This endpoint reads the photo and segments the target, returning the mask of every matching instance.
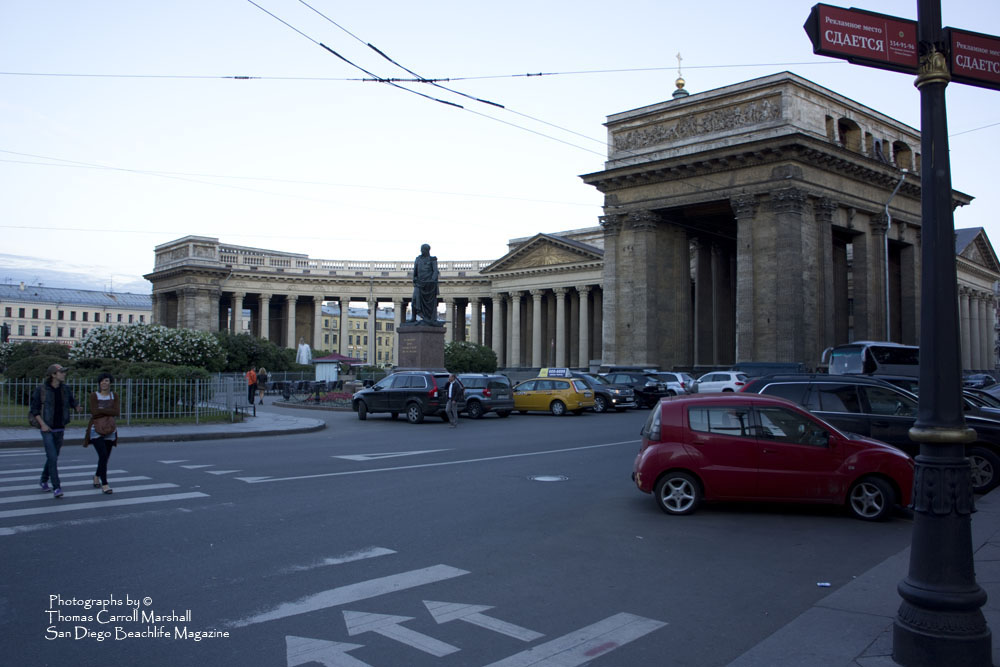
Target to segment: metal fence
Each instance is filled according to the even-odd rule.
[[[167,421],[190,421],[197,424],[203,421],[240,420],[245,409],[249,408],[245,379],[219,375],[206,380],[168,380],[128,379],[116,381],[111,389],[120,395],[121,415],[118,422],[125,424]],[[32,393],[42,380],[7,380],[0,383],[0,425],[28,426],[27,417]],[[88,394],[96,388],[93,381],[74,380],[70,378],[66,383],[82,406],[83,413],[75,418],[86,419]]]

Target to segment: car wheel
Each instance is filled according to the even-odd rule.
[[[368,410],[366,405],[362,400],[358,404],[358,411],[357,409],[359,420],[363,421],[367,419]]]
[[[418,424],[424,422],[424,415],[421,406],[417,403],[411,403],[407,406],[406,415],[407,421],[412,424]]]
[[[863,520],[874,521],[881,521],[888,518],[895,501],[895,494],[890,484],[883,479],[876,477],[867,477],[860,480],[853,485],[848,495],[848,508],[855,517]]]
[[[988,492],[997,486],[1000,481],[1000,458],[992,451],[984,447],[977,446],[969,449],[968,456],[972,470],[972,483],[974,493],[983,494]]]
[[[509,416],[510,415],[510,411],[504,410],[496,412],[497,416],[501,418],[505,418]]]
[[[564,415],[566,412],[566,407],[564,403],[558,400],[552,402],[550,406],[550,410],[553,415],[560,416]]]
[[[685,515],[694,512],[702,500],[702,492],[699,482],[692,475],[678,471],[674,471],[666,474],[660,478],[655,487],[654,496],[661,510],[672,515]]]
[[[594,411],[598,413],[603,413],[607,411],[608,407],[607,400],[602,396],[599,395],[595,397]]]
[[[482,406],[480,402],[475,400],[469,402],[467,406],[467,413],[469,417],[475,419],[479,419],[483,416],[484,412]]]

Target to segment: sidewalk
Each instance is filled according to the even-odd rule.
[[[800,667],[804,665],[831,667],[896,667],[891,657],[893,623],[901,600],[895,588],[908,572],[910,551],[906,548],[816,603],[813,607],[732,662],[727,667]],[[982,609],[993,636],[993,665],[1000,665],[1000,489],[976,499],[977,512],[972,515],[972,539],[977,582],[990,597]]]
[[[215,422],[204,424],[190,424],[146,426],[129,426],[119,422],[120,434],[119,443],[221,439],[306,433],[325,429],[325,420],[298,416],[299,411],[281,410],[265,405],[257,407],[256,416],[249,415],[241,423]],[[0,428],[0,448],[35,446],[41,448],[41,440],[38,430],[26,426]],[[82,445],[87,420],[75,416],[71,427],[67,428],[64,437],[64,446]]]

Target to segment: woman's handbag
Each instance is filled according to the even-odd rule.
[[[93,424],[94,428],[99,435],[104,436],[109,435],[115,432],[116,426],[115,418],[112,416],[106,415],[95,418]]]

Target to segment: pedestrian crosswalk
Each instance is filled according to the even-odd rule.
[[[105,494],[93,487],[94,463],[79,464],[70,459],[59,466],[60,483],[64,494],[61,499],[54,499],[51,491],[41,491],[39,484],[41,471],[45,461],[44,454],[37,449],[22,450],[6,450],[0,460],[0,537],[26,531],[31,526],[15,525],[19,521],[48,518],[90,516],[108,516],[117,508],[149,504],[161,504],[208,497],[208,494],[198,491],[180,491],[180,485],[167,480],[160,480],[119,467],[107,470],[114,494]]]

